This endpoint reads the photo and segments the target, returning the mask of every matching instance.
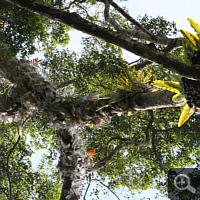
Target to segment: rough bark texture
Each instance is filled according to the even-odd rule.
[[[96,37],[110,43],[114,44],[127,50],[137,55],[162,65],[170,70],[175,72],[185,77],[192,79],[199,80],[200,78],[200,66],[194,65],[191,71],[191,66],[184,63],[165,52],[159,50],[149,45],[140,43],[134,40],[126,35],[124,35],[119,32],[113,31],[103,27],[97,25],[84,19],[77,14],[68,12],[61,10],[56,9],[52,7],[39,2],[35,0],[6,0],[6,1],[16,5],[29,11],[51,19],[58,22],[66,25]],[[170,46],[173,42],[169,38],[168,40]]]
[[[86,149],[82,139],[81,138],[77,133],[77,130],[75,126],[73,127],[67,129],[69,130],[63,129],[61,129],[57,131],[57,149],[60,154],[59,162],[58,164],[58,168],[61,174],[64,181],[62,189],[61,200],[75,200],[80,198],[82,185],[84,180],[86,168],[90,163],[88,158],[86,154]]]

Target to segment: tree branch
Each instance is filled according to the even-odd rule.
[[[182,45],[182,38],[174,38],[169,42],[168,38],[164,38],[154,35],[149,31],[145,28],[132,17],[122,8],[119,6],[113,1],[112,1],[110,5],[111,5],[120,13],[129,21],[134,25],[141,31],[131,30],[124,29],[120,29],[120,31],[126,33],[135,38],[141,39],[152,42],[158,44],[164,45],[168,45],[173,46],[173,48],[181,47]],[[104,3],[105,5],[109,3],[108,2],[107,0],[99,0],[99,1]],[[113,24],[111,23],[115,28],[114,23]],[[113,20],[110,22],[114,22]],[[116,30],[118,30],[117,28]]]
[[[9,199],[12,200],[12,184],[10,175],[9,166],[9,159],[12,153],[20,141],[20,140],[22,136],[22,130],[23,126],[21,122],[18,122],[17,127],[18,131],[18,135],[19,135],[17,140],[16,142],[10,151],[7,157],[7,168],[8,172],[7,173],[9,185]]]
[[[151,126],[154,120],[153,111],[149,110],[149,112],[151,116],[151,118],[148,125],[147,126],[145,134],[146,134],[146,141],[142,142],[135,142],[130,139],[124,139],[123,140],[127,141],[123,144],[119,145],[106,157],[102,160],[97,163],[92,167],[88,169],[87,169],[86,173],[89,174],[94,172],[106,166],[114,157],[119,151],[125,148],[132,146],[132,147],[137,146],[146,146],[150,144],[150,137],[149,133],[150,133]],[[120,140],[122,140],[122,139],[121,137]]]
[[[148,65],[151,64],[153,64],[153,62],[146,60],[142,62],[135,65],[134,66],[136,71],[142,70],[144,68]]]
[[[32,12],[48,18],[58,22],[64,24],[88,34],[96,37],[110,43],[114,44],[127,50],[141,57],[151,61],[162,65],[166,68],[181,75],[190,79],[196,80],[200,79],[200,65],[189,65],[160,50],[158,50],[146,44],[141,43],[131,39],[125,35],[122,34],[97,25],[84,19],[77,14],[64,11],[54,8],[53,7],[37,1],[35,0],[5,0],[8,2],[18,6]],[[165,42],[166,40],[165,46],[175,42],[180,40],[176,39],[167,39],[166,37]]]
[[[85,198],[89,188],[91,184],[91,180],[92,182],[91,178],[91,174],[89,174],[89,183],[86,190],[84,195],[83,200],[86,200],[86,198]]]

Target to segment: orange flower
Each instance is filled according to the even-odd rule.
[[[90,150],[86,152],[87,156],[92,156],[96,154],[95,149],[91,149],[93,150]]]

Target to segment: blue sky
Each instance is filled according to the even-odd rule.
[[[136,19],[138,15],[143,16],[147,13],[148,15],[153,17],[162,16],[169,21],[175,21],[178,29],[185,29],[193,33],[193,29],[190,26],[189,22],[187,21],[187,17],[192,18],[200,24],[200,11],[199,13],[200,5],[200,1],[194,0],[156,0],[132,0],[124,1],[116,0],[115,2],[122,6],[126,6],[129,10],[131,15]],[[79,52],[81,52],[81,37],[85,35],[78,31],[74,30],[70,32],[71,38],[70,43],[68,46],[69,50]],[[149,198],[149,200],[155,199],[156,191],[154,190],[150,190],[148,191],[142,192],[142,194],[134,196],[136,200],[140,200],[141,199],[146,200]],[[123,57],[129,61],[133,61],[135,60],[133,55],[125,52]],[[42,151],[36,154],[32,159],[34,163],[34,168],[36,165],[39,161],[38,157]],[[100,199],[105,199],[107,200],[112,199],[116,199],[111,193],[106,199],[101,194]],[[93,200],[88,191],[87,200]],[[91,184],[90,189],[92,190],[96,186]],[[161,200],[166,200],[169,198],[158,198]],[[120,199],[122,200],[124,199],[120,195]],[[147,197],[145,198],[143,199],[143,197]]]

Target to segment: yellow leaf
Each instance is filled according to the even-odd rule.
[[[184,37],[188,39],[191,43],[192,44],[196,47],[197,47],[196,41],[194,39],[192,35],[193,34],[191,34],[185,30],[181,29],[181,33],[185,36]]]
[[[131,116],[132,114],[130,111],[127,115],[127,116]]]
[[[174,92],[178,94],[179,94],[181,90],[180,83],[178,82],[172,81],[168,81],[156,80],[152,82],[151,85],[153,85],[159,88],[162,88],[168,90],[172,92]]]
[[[92,156],[96,154],[95,149],[91,149],[93,150],[90,150],[86,152],[87,156]]]
[[[193,108],[191,108],[187,105],[189,104],[186,104],[183,109],[183,110],[179,119],[178,126],[179,127],[181,127],[190,117],[195,111],[195,109]]]
[[[185,99],[184,95],[180,93],[177,94],[172,97],[172,101],[177,102],[183,102]]]
[[[189,18],[187,18],[191,25],[195,30],[196,32],[200,33],[200,27],[197,22],[192,19],[188,17]]]

